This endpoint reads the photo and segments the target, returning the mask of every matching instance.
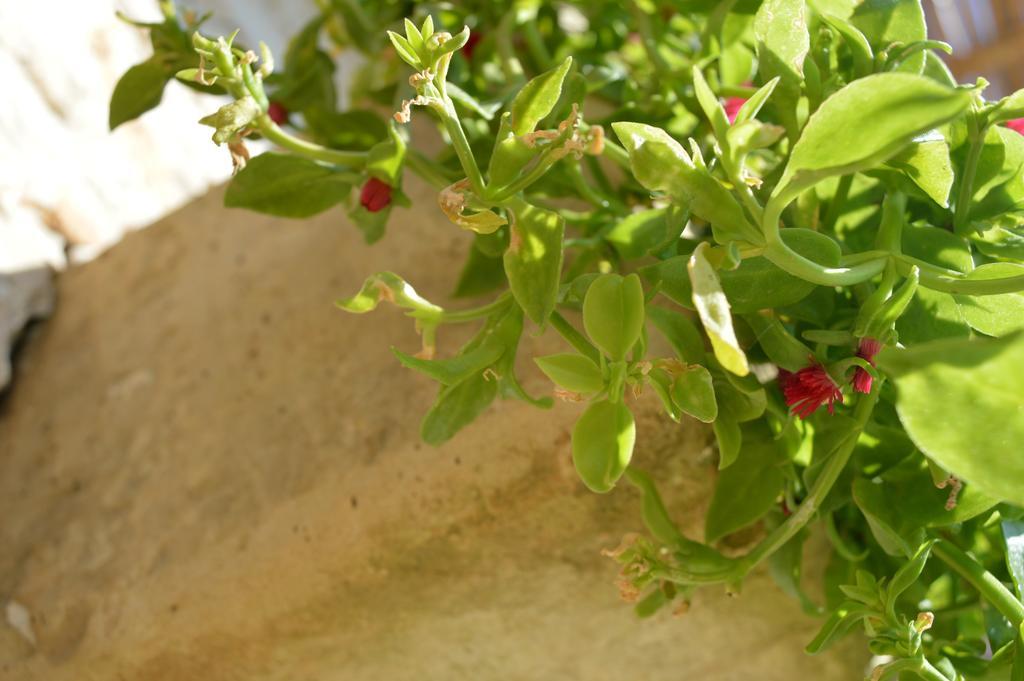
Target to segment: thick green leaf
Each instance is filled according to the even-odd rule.
[[[533,132],[537,124],[548,115],[557,103],[561,94],[563,82],[572,64],[572,57],[567,57],[560,65],[538,76],[527,83],[513,101],[511,108],[511,127],[515,135],[520,136]]]
[[[756,15],[754,24],[759,62],[759,71],[765,80],[779,77],[775,102],[781,104],[790,112],[795,110],[803,79],[803,64],[810,46],[810,42],[806,18],[806,0],[764,0]]]
[[[495,290],[503,286],[506,282],[501,255],[493,256],[484,253],[478,242],[488,235],[477,235],[470,247],[469,252],[455,288],[453,295],[459,298],[466,298],[478,296]]]
[[[846,174],[870,168],[891,158],[916,137],[959,115],[969,104],[971,95],[966,91],[949,88],[924,77],[901,73],[881,73],[856,80],[829,97],[810,118],[792,152],[782,178],[772,195],[794,194],[828,177]]]
[[[673,402],[685,413],[705,423],[712,423],[718,417],[718,406],[716,400],[715,390],[711,375],[706,368],[700,365],[691,365],[677,375],[671,387],[671,394]]]
[[[320,107],[313,107],[303,112],[306,123],[310,131],[318,141],[333,148],[363,151],[371,148],[388,137],[388,124],[377,114],[371,111],[356,109],[340,112],[329,111]]]
[[[864,35],[875,52],[889,49],[892,44],[897,42],[907,44],[923,40],[927,37],[924,12],[920,0],[811,0],[810,5],[820,13],[827,13],[848,21]],[[900,70],[919,74],[925,61],[924,53],[917,53],[901,65]]]
[[[693,293],[693,301],[705,330],[711,342],[715,356],[725,369],[741,376],[750,372],[746,356],[739,344],[733,327],[729,304],[719,282],[715,271],[705,257],[708,246],[708,242],[703,242],[695,250],[688,263],[688,270]]]
[[[809,348],[789,333],[777,318],[755,314],[744,315],[744,319],[754,332],[758,343],[772,362],[781,368],[794,373],[808,365],[808,358],[813,354]]]
[[[602,275],[592,282],[586,293],[583,306],[583,323],[588,336],[612,361],[623,361],[629,352],[640,337],[645,316],[643,292],[639,278],[635,273],[625,277],[612,273]]]
[[[1024,222],[1024,146],[1024,136],[1013,130],[1000,126],[995,126],[988,129],[977,166],[969,214],[969,231],[984,231],[995,226],[1014,227]],[[954,156],[960,167],[964,165],[968,145],[964,144],[957,149]]]
[[[650,209],[633,213],[623,219],[605,235],[605,239],[611,244],[623,259],[629,259],[638,258],[657,246],[665,242],[668,228],[666,209]]]
[[[901,421],[914,442],[925,454],[958,477],[975,485],[986,494],[1018,504],[1024,503],[1024,457],[1020,456],[1024,441],[1024,334],[1001,339],[949,340],[936,341],[905,350],[886,349],[878,357],[879,366],[895,380],[899,392],[897,408]]]
[[[950,156],[949,144],[939,131],[932,131],[916,139],[911,144],[888,160],[887,165],[902,172],[933,200],[939,205],[945,207],[949,206],[949,196],[954,182],[954,174]]]
[[[534,358],[535,362],[544,374],[563,389],[580,394],[587,395],[599,392],[605,387],[605,382],[600,368],[590,358],[577,354],[566,353]]]
[[[498,389],[498,381],[481,373],[459,383],[442,388],[435,403],[425,416],[421,426],[421,438],[430,445],[437,446],[452,438],[459,430],[473,421],[487,408],[497,395]]]
[[[624,472],[632,456],[636,433],[634,417],[624,402],[599,401],[591,404],[576,423],[572,438],[572,454],[576,469],[585,485],[595,492],[602,493],[610,491]]]
[[[113,91],[109,107],[109,129],[113,130],[123,123],[134,119],[157,106],[160,102],[167,82],[173,75],[159,58],[155,57],[129,68],[120,78]]]
[[[715,178],[703,165],[698,163],[667,132],[655,127],[638,123],[617,122],[611,125],[629,154],[634,177],[648,190],[667,193],[676,203],[689,209],[691,213],[710,223],[716,231],[716,240],[720,235],[724,240],[757,239],[758,230],[749,223],[741,206],[730,190]]]
[[[781,467],[786,457],[769,430],[762,422],[753,422],[743,428],[743,446],[735,463],[720,472],[705,524],[705,538],[707,543],[711,543],[756,521],[773,507],[784,486],[784,475]]]
[[[719,451],[719,469],[729,468],[738,458],[743,442],[743,432],[737,420],[730,414],[719,408],[719,413],[712,425]]]
[[[1003,336],[1024,329],[1024,292],[984,296],[958,296],[954,297],[966,322],[975,330],[991,336]],[[990,263],[979,267],[968,274],[967,279],[995,279],[1005,277],[1024,275],[1024,266],[1011,263]]]
[[[360,314],[373,311],[382,299],[401,308],[409,309],[412,316],[426,319],[438,317],[444,310],[431,303],[419,295],[412,286],[399,276],[391,272],[381,272],[366,278],[359,292],[349,298],[336,301],[337,307],[352,313]]]
[[[555,212],[519,202],[510,209],[511,223],[511,241],[503,259],[505,270],[514,296],[529,318],[539,325],[543,325],[555,306],[562,266],[563,252],[564,220]]]
[[[652,306],[647,306],[646,316],[665,337],[672,346],[679,358],[685,362],[692,364],[700,363],[704,360],[705,352],[704,342],[699,331],[694,323],[687,317],[681,313],[669,309]]]
[[[245,168],[236,175],[227,188],[224,199],[225,207],[244,208],[281,217],[304,218],[320,213],[345,200],[349,195],[354,177],[351,172],[340,170],[294,155],[266,152],[249,161]]]
[[[917,343],[944,338],[962,338],[970,335],[970,329],[963,310],[954,296],[919,286],[915,295],[896,325],[900,341],[906,344]],[[967,242],[963,239],[948,231],[925,225],[908,225],[903,228],[902,244],[903,252],[923,261],[967,274],[974,268],[973,261]]]
[[[1024,522],[1005,520],[1000,524],[1007,549],[1006,554],[1007,567],[1015,585],[1018,597],[1024,598]]]
[[[500,343],[484,343],[469,351],[448,359],[434,360],[422,359],[405,353],[393,347],[392,351],[404,366],[424,373],[444,385],[452,385],[465,380],[481,372],[500,358],[506,349]]]

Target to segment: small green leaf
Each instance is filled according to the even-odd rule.
[[[665,242],[668,228],[666,209],[649,209],[630,214],[615,225],[604,237],[615,249],[623,259],[631,259],[640,257],[656,246]]]
[[[563,82],[572,64],[572,57],[567,57],[560,65],[536,77],[527,83],[513,101],[511,108],[511,117],[512,129],[515,135],[522,136],[534,131],[538,123],[547,116],[557,103],[560,96]]]
[[[572,438],[572,454],[576,470],[587,487],[596,492],[603,493],[610,491],[626,469],[631,458],[635,441],[635,423],[633,415],[626,405],[621,401],[614,403],[604,400],[591,404],[576,423]]]
[[[626,474],[629,481],[641,491],[643,496],[642,509],[642,517],[647,528],[656,539],[666,545],[674,548],[686,544],[687,540],[670,517],[654,482],[649,475],[631,466]]]
[[[695,66],[692,70],[692,77],[696,96],[701,107],[711,123],[714,132],[720,143],[725,143],[729,126],[729,122],[725,111],[722,105],[707,83],[699,67]]]
[[[781,368],[794,373],[807,366],[809,357],[813,354],[809,348],[789,333],[777,318],[765,316],[760,314],[747,314],[743,318],[755,333],[757,341],[770,360]]]
[[[718,415],[718,406],[714,387],[711,375],[705,367],[698,365],[691,365],[677,375],[672,385],[671,394],[674,403],[685,413],[703,422],[708,423],[714,422]]]
[[[742,445],[743,433],[738,421],[721,408],[717,417],[713,423],[713,428],[719,452],[719,469],[725,469],[731,466],[738,458]]]
[[[535,358],[535,362],[544,374],[560,387],[569,391],[585,395],[594,394],[604,389],[605,382],[600,369],[593,361],[586,357],[578,354],[565,353]]]
[[[729,304],[722,289],[714,270],[706,258],[708,242],[702,242],[695,250],[688,263],[688,268],[693,294],[693,301],[705,330],[709,337],[716,357],[725,369],[741,376],[750,372],[747,359],[737,340],[733,327]]]
[[[505,351],[505,347],[497,343],[485,343],[469,351],[452,358],[437,360],[428,360],[409,355],[395,348],[391,349],[403,366],[422,372],[444,385],[453,385],[465,380],[481,372],[499,359]]]
[[[848,601],[839,606],[822,626],[815,638],[806,646],[805,650],[809,655],[814,655],[824,651],[844,636],[856,624],[863,618],[871,614],[870,609],[858,603]]]
[[[349,195],[354,178],[352,173],[318,163],[295,155],[266,152],[249,161],[245,168],[234,177],[226,190],[224,200],[225,207],[244,208],[281,217],[304,218],[320,213],[345,200]]]
[[[735,118],[733,125],[739,125],[748,121],[754,120],[764,105],[771,96],[779,82],[780,77],[776,76],[767,82],[761,87],[742,105]]]
[[[971,97],[969,92],[946,87],[924,77],[900,73],[882,73],[855,80],[828,98],[810,118],[794,148],[773,196],[792,195],[828,177],[847,174],[873,167],[891,158],[920,134],[935,128],[961,114],[969,104]]]
[[[888,160],[887,165],[903,173],[940,206],[948,208],[950,192],[954,181],[954,173],[950,157],[949,146],[944,136],[936,130],[914,139],[911,144]]]
[[[421,437],[426,443],[437,446],[452,438],[457,432],[477,418],[490,404],[498,394],[498,381],[481,373],[456,384],[442,388],[435,403],[425,416],[421,426]]]
[[[982,296],[954,296],[965,321],[975,330],[988,335],[998,337],[1008,335],[1024,328],[1024,292]],[[994,279],[1024,275],[1024,266],[1013,263],[991,263],[982,265],[968,274],[966,278],[970,280]]]
[[[804,0],[764,0],[757,12],[754,22],[754,30],[756,38],[760,72],[765,79],[779,77],[778,99],[788,113],[785,117],[790,119],[787,127],[795,123],[795,111],[803,79],[803,64],[809,49],[810,42],[806,18],[806,4]]]
[[[401,308],[409,309],[413,315],[419,318],[433,318],[441,314],[444,310],[423,298],[402,278],[391,272],[381,272],[367,278],[359,292],[350,298],[336,301],[337,307],[352,313],[361,314],[375,310],[381,299],[390,302]]]
[[[406,143],[399,132],[393,120],[389,125],[387,139],[375,145],[368,151],[365,169],[370,176],[380,179],[393,187],[400,187],[402,170],[406,152]]]
[[[889,611],[894,613],[895,603],[898,597],[915,583],[923,572],[926,563],[930,555],[931,549],[935,542],[932,540],[925,543],[919,548],[910,560],[899,568],[886,588],[886,600]]]
[[[505,270],[514,296],[529,318],[543,327],[556,304],[563,257],[564,219],[554,212],[519,201],[510,206],[511,226],[511,241],[503,259]]]
[[[783,490],[784,478],[781,466],[786,457],[766,426],[760,422],[754,422],[743,428],[743,444],[736,463],[721,470],[706,519],[705,538],[709,544],[758,520],[776,504],[776,500]]]
[[[154,108],[160,103],[166,85],[171,76],[162,60],[155,57],[129,68],[120,78],[113,91],[109,107],[109,129],[113,130],[122,124],[133,119]]]
[[[1024,522],[1018,521],[1005,520],[1000,523],[1007,550],[1006,554],[1007,568],[1016,588],[1018,598],[1024,598]]]
[[[640,336],[645,316],[643,291],[638,275],[632,274],[625,277],[612,273],[599,276],[588,288],[583,305],[583,323],[588,336],[612,361],[623,361]]]
[[[749,222],[741,206],[731,191],[712,175],[707,168],[699,164],[665,131],[655,127],[638,123],[618,122],[611,125],[628,152],[634,176],[647,190],[667,193],[677,204],[690,210],[693,214],[710,223],[716,231],[716,239],[759,241],[761,232]]]
[[[905,350],[888,349],[879,354],[878,362],[883,371],[893,377],[898,388],[897,408],[901,421],[915,444],[928,456],[960,478],[976,485],[983,492],[1019,505],[1024,503],[1024,457],[1020,456],[1024,433],[1024,333],[1001,339],[947,340],[936,341]]]

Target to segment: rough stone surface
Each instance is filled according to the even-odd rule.
[[[629,679],[850,679],[862,670],[861,646],[810,659],[801,650],[818,626],[759,572],[736,598],[712,588],[699,593],[688,615],[637,621],[612,586],[617,567],[598,553],[640,527],[637,495],[626,486],[602,497],[583,490],[570,467],[569,436],[579,405],[560,404],[544,413],[518,402],[500,402],[452,442],[436,450],[418,443],[417,424],[434,393],[427,380],[398,366],[387,345],[415,351],[418,344],[409,320],[391,308],[358,318],[333,309],[333,298],[356,291],[365,275],[386,267],[405,274],[423,295],[443,301],[469,239],[435,212],[398,211],[382,244],[366,248],[338,210],[304,223],[223,210],[216,192],[60,278],[61,307],[30,346],[0,420],[0,519],[0,679],[14,681],[444,680]],[[707,429],[692,422],[679,426],[659,417],[649,396],[637,401],[640,461],[659,472],[674,514],[696,536],[713,481]],[[551,387],[524,363],[527,389],[545,392]],[[414,184],[414,205],[432,206],[431,196]],[[525,342],[558,349],[560,342],[549,334]],[[442,332],[449,349],[460,331]]]

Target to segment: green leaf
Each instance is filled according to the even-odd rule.
[[[641,491],[643,496],[642,507],[642,514],[643,520],[648,529],[657,540],[670,547],[677,547],[684,545],[687,541],[669,515],[653,481],[649,475],[635,468],[630,468],[626,474],[629,481]]]
[[[828,177],[847,174],[870,168],[891,158],[916,137],[961,114],[970,103],[970,92],[945,87],[925,77],[899,73],[882,73],[856,80],[829,97],[810,118],[794,148],[773,196],[792,195]]]
[[[498,381],[481,373],[456,384],[442,388],[435,403],[425,416],[421,426],[421,437],[427,443],[436,446],[442,444],[453,437],[459,430],[473,421],[487,408],[497,395],[498,389]]]
[[[764,0],[755,17],[754,24],[760,72],[764,80],[779,77],[778,96],[788,111],[795,111],[803,79],[803,64],[809,49],[810,42],[806,18],[806,0]]]
[[[695,215],[711,224],[716,231],[716,239],[727,240],[741,239],[755,241],[760,239],[759,230],[749,223],[741,206],[731,191],[710,174],[709,170],[694,159],[666,132],[656,127],[638,123],[617,122],[611,125],[628,152],[634,176],[647,190],[667,193],[677,204],[687,208]]]
[[[1001,339],[949,340],[936,341],[905,350],[888,349],[879,354],[878,362],[882,370],[894,378],[898,389],[897,409],[901,420],[912,440],[925,454],[958,477],[976,485],[987,494],[1019,505],[1024,503],[1024,457],[1020,456],[1024,439],[1024,354],[1024,334]]]
[[[718,415],[718,406],[716,399],[715,390],[711,375],[706,368],[700,365],[693,365],[687,367],[675,377],[671,390],[671,395],[674,403],[685,413],[703,422],[708,423],[714,422]]]
[[[494,291],[506,283],[505,275],[501,256],[492,256],[485,253],[478,244],[479,240],[486,237],[478,234],[471,245],[468,256],[461,272],[453,294],[456,298],[465,298],[477,296]]]
[[[924,40],[927,36],[924,14],[920,0],[811,0],[810,4],[821,14],[829,14],[848,21],[865,36],[876,53],[889,49],[893,43],[907,44]],[[919,74],[925,61],[924,53],[917,53],[902,64],[900,70]]]
[[[615,225],[604,237],[615,249],[623,259],[631,259],[638,258],[657,246],[665,242],[668,229],[666,209],[649,209],[630,214]]]
[[[388,138],[373,146],[367,153],[365,170],[371,176],[380,179],[393,187],[397,187],[401,185],[402,170],[406,152],[406,143],[397,129],[396,125],[393,121],[388,125]]]
[[[742,445],[743,433],[738,421],[721,408],[717,417],[713,423],[713,428],[719,452],[719,469],[725,469],[731,466],[738,458]]]
[[[614,403],[604,400],[591,404],[576,423],[572,438],[572,454],[576,469],[585,485],[595,492],[602,493],[610,491],[624,472],[631,458],[635,441],[635,423],[633,415],[626,405],[621,401]]]
[[[588,336],[612,361],[624,360],[640,336],[645,316],[643,292],[639,277],[635,273],[625,277],[612,273],[600,275],[588,288],[583,305],[583,323]]]
[[[349,195],[354,178],[352,173],[318,163],[295,155],[266,152],[249,161],[246,167],[233,178],[225,193],[224,205],[233,208],[244,208],[281,217],[304,218],[320,213],[345,200]]]
[[[777,86],[780,79],[778,76],[768,81],[744,102],[736,116],[733,125],[739,125],[748,121],[755,119],[763,106],[771,96]]]
[[[557,213],[519,201],[512,204],[509,211],[511,219],[511,241],[503,259],[505,269],[514,297],[530,319],[543,327],[555,306],[561,273],[563,253],[564,220]]]
[[[133,119],[154,108],[160,103],[166,85],[172,75],[158,57],[155,56],[146,61],[131,67],[123,74],[115,86],[109,106],[109,129],[113,130],[122,124]]]
[[[833,612],[814,638],[805,649],[808,654],[814,655],[824,651],[844,636],[856,624],[863,618],[871,614],[870,609],[856,602],[848,601],[843,603]]]
[[[762,256],[744,258],[736,269],[719,271],[718,275],[731,309],[738,314],[752,313],[761,310],[791,305],[805,298],[815,290],[815,285],[786,272]],[[692,287],[684,266],[688,256],[677,256],[639,270],[641,274],[651,285],[660,285],[660,291],[679,304],[693,308]],[[784,243],[802,256],[824,266],[834,267],[839,264],[841,253],[839,245],[826,235],[805,228],[785,228],[779,233]]]
[[[693,292],[693,301],[705,330],[710,339],[715,356],[725,369],[741,376],[750,372],[747,359],[736,337],[732,322],[729,304],[719,282],[715,271],[705,257],[709,244],[703,241],[695,250],[688,263],[688,270]]]
[[[1007,294],[980,296],[954,296],[965,321],[975,330],[988,335],[998,337],[1008,335],[1024,328],[1024,293],[1016,292]],[[966,278],[970,280],[991,279],[1024,275],[1024,266],[1012,263],[991,263],[980,266],[969,273]]]
[[[704,342],[699,331],[694,323],[687,317],[676,311],[649,305],[646,311],[646,316],[665,337],[672,346],[679,358],[686,363],[695,364],[703,361],[705,354]]]
[[[923,571],[935,541],[931,540],[925,543],[918,549],[910,560],[899,568],[886,588],[886,600],[889,611],[894,613],[895,602],[898,597],[915,583],[921,575]]]
[[[368,150],[388,138],[389,126],[381,117],[372,111],[357,109],[348,110],[343,112],[333,112],[317,106],[302,111],[307,126],[317,141],[333,148],[362,151]]]
[[[1008,571],[1014,583],[1019,598],[1024,598],[1024,522],[1018,521],[1005,520],[1000,524],[1006,545],[1006,558]]]
[[[949,146],[944,136],[937,131],[932,131],[915,139],[911,144],[888,160],[887,165],[901,172],[918,186],[928,196],[940,206],[948,208],[950,192],[954,181],[954,174],[950,156]]]
[[[725,111],[722,105],[707,83],[699,67],[695,66],[692,70],[692,75],[695,92],[698,102],[711,123],[716,137],[720,143],[725,143],[730,125]]]
[[[786,457],[763,422],[753,422],[742,429],[743,444],[736,463],[721,470],[706,519],[705,538],[709,544],[758,520],[774,506],[784,487],[784,476],[781,467]]]
[[[500,358],[505,351],[505,347],[498,343],[491,342],[482,344],[471,350],[449,359],[433,360],[422,359],[405,353],[393,347],[392,351],[404,366],[421,372],[444,385],[452,385],[465,380],[487,368]]]
[[[768,357],[772,362],[781,368],[794,373],[807,366],[809,357],[813,354],[809,348],[789,333],[777,318],[765,316],[760,314],[747,314],[743,318],[755,333],[757,341]]]
[[[1024,172],[1024,136],[1013,130],[1000,126],[989,127],[978,162],[969,213],[969,225],[972,230],[983,231],[996,226],[1015,227],[1024,222]],[[963,168],[968,145],[963,143],[953,154],[959,168]]]
[[[601,370],[592,360],[582,355],[566,353],[534,358],[535,362],[544,374],[556,384],[566,390],[585,395],[594,394],[604,389],[605,383]]]
[[[563,82],[572,64],[572,57],[567,57],[560,65],[536,77],[527,83],[513,101],[511,108],[512,131],[519,137],[534,131],[538,123],[548,115],[557,103],[560,96]]]
[[[424,299],[402,278],[391,272],[380,272],[367,278],[359,292],[352,297],[336,301],[337,307],[352,313],[360,314],[373,311],[382,299],[402,308],[409,309],[412,316],[423,319],[437,318],[444,310]]]

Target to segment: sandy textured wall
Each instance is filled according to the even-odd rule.
[[[579,406],[562,404],[546,413],[515,402],[499,403],[451,444],[435,450],[417,442],[417,425],[434,392],[426,380],[399,367],[387,347],[417,348],[410,322],[392,309],[357,318],[332,309],[334,297],[353,292],[367,273],[387,267],[403,273],[426,295],[443,300],[469,237],[443,220],[426,190],[412,186],[419,212],[399,211],[383,244],[367,249],[338,210],[301,224],[222,209],[216,192],[60,278],[62,305],[28,349],[13,394],[0,415],[0,599],[8,620],[0,625],[0,679],[165,681],[541,679],[850,679],[860,672],[860,647],[809,659],[800,650],[818,626],[761,574],[735,599],[713,589],[699,594],[689,615],[637,621],[611,585],[617,568],[598,552],[638,526],[638,497],[626,487],[602,498],[584,491],[571,470],[568,435]],[[641,399],[639,459],[662,473],[675,515],[696,535],[713,480],[707,429],[691,422],[679,427],[656,415],[652,403]],[[539,393],[551,387],[525,366],[528,388]],[[556,337],[530,342],[561,347]]]

